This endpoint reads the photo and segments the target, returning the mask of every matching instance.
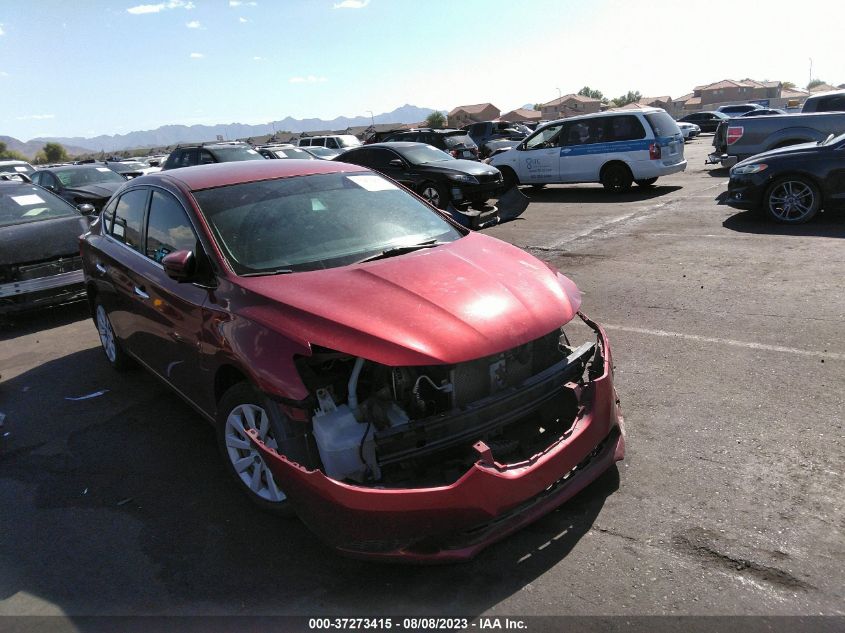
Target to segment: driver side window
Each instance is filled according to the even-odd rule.
[[[564,125],[562,122],[561,124],[549,126],[545,128],[526,141],[525,148],[527,150],[541,149],[555,146],[558,144],[559,134]]]

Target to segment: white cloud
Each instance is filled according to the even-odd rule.
[[[195,59],[200,59],[204,58],[204,54],[195,52],[191,52],[193,53],[190,53],[190,58]]]
[[[16,119],[21,121],[28,120],[41,120],[54,119],[56,115],[52,114],[38,114],[34,115],[30,115],[18,117]]]
[[[255,1],[231,0],[229,0],[229,7],[249,6],[254,7],[259,4]]]
[[[5,35],[5,32],[3,28],[3,24],[1,22],[0,25],[0,36]]]
[[[249,20],[243,17],[239,17],[239,22],[242,23],[247,23]]]
[[[0,77],[8,77],[9,75],[8,73],[4,71],[0,71]]]
[[[165,10],[178,9],[178,8],[190,10],[195,8],[194,2],[183,0],[169,0],[166,2],[162,2],[155,4],[138,5],[127,9],[128,13],[135,15],[158,13]]]
[[[361,9],[365,7],[369,4],[370,0],[342,0],[341,2],[334,4],[334,9]]]
[[[328,80],[324,77],[320,77],[309,75],[305,77],[292,77],[289,79],[289,83],[299,84],[306,83],[322,83]]]
[[[195,20],[186,23],[186,27],[190,29],[202,29],[201,24],[199,21]]]
[[[259,56],[254,56],[252,59],[255,61],[262,61],[266,58]]]

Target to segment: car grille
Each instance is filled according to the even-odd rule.
[[[481,184],[500,182],[502,179],[501,173],[497,173],[493,174],[482,174],[476,177]]]
[[[18,268],[17,281],[23,281],[41,278],[74,271],[82,268],[82,260],[80,256],[67,255],[63,257],[41,262],[20,265]]]

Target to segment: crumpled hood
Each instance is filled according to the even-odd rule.
[[[92,184],[66,188],[66,192],[83,196],[95,198],[110,198],[115,191],[125,183],[118,182],[106,182],[102,183]]]
[[[238,278],[236,283],[253,294],[254,303],[240,311],[243,315],[285,334],[293,340],[318,345],[389,365],[418,365],[462,362],[503,351],[543,336],[571,320],[580,306],[580,293],[572,282],[522,250],[487,236],[473,233],[453,243],[382,260],[327,270],[268,277]]]

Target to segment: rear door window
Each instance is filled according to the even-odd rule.
[[[157,191],[153,191],[150,203],[150,208],[147,231],[145,254],[159,264],[167,254],[182,250],[197,252],[197,237],[184,209],[175,197],[168,193]]]
[[[136,189],[126,193],[120,197],[116,207],[110,232],[113,237],[138,252],[142,252],[141,238],[144,215],[148,196],[148,189]]]
[[[635,116],[627,115],[610,117],[608,118],[606,131],[608,141],[622,141],[642,139],[646,137],[646,131],[639,118]],[[677,130],[677,126],[668,114],[664,115]],[[657,116],[655,115],[646,115],[649,116]]]
[[[676,123],[668,113],[664,112],[655,112],[644,115],[653,130],[655,137],[668,137],[678,135],[680,131]]]

